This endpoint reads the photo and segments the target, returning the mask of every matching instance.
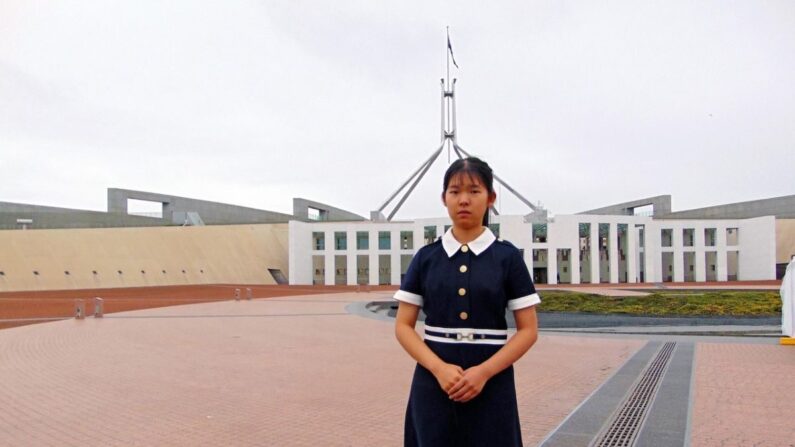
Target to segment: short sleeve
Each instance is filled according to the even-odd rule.
[[[507,309],[513,311],[539,304],[541,301],[539,296],[536,291],[528,270],[520,251],[516,249],[511,257],[508,277],[506,281]]]
[[[418,251],[413,258],[402,280],[400,288],[393,297],[394,299],[421,307],[423,304],[423,294],[420,275],[420,251]]]

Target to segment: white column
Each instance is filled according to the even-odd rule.
[[[611,283],[619,283],[618,266],[618,248],[617,225],[616,223],[609,223],[609,244],[608,248],[609,254],[609,277]]]
[[[682,246],[683,248],[683,241],[682,228],[674,227],[672,230],[672,238],[673,252],[672,256],[673,268],[673,282],[684,282],[684,263]]]
[[[390,242],[391,271],[391,278],[390,280],[392,285],[400,285],[400,271],[401,267],[400,262],[400,251],[402,247],[402,242],[400,238],[400,231],[391,231],[390,234],[391,241]]]
[[[368,248],[369,285],[379,285],[379,273],[378,244],[378,231],[370,231],[369,233]]]
[[[627,279],[628,283],[634,283],[638,282],[637,259],[636,255],[637,251],[637,231],[633,222],[627,224],[626,241],[626,253]]]
[[[647,283],[662,282],[661,255],[661,231],[659,225],[650,222],[645,225],[645,240],[644,244],[645,268],[645,277]]]
[[[557,263],[557,249],[555,248],[548,247],[547,255],[548,253],[547,266],[548,284],[558,284],[557,277],[558,268]]]
[[[334,285],[335,277],[335,271],[334,254],[333,250],[329,250],[329,247],[327,243],[326,248],[323,254],[324,254],[325,281],[325,285]],[[333,245],[333,239],[332,241],[332,247]]]
[[[531,243],[525,251],[524,254],[524,259],[530,274],[531,278],[535,277],[534,276],[533,271],[534,266],[533,257],[533,244]]]
[[[579,244],[579,237],[578,235],[576,247],[570,250],[570,260],[571,284],[578,284],[581,282],[580,273],[579,245]]]
[[[590,243],[591,271],[591,284],[598,284],[600,281],[600,269],[599,246],[600,242],[599,233],[599,222],[590,222]]]
[[[351,249],[350,240],[349,238],[348,250],[346,252],[347,283],[349,285],[357,285],[357,276],[358,272],[357,267],[357,256],[356,251]]]
[[[694,228],[695,233],[694,238],[695,254],[694,252],[695,260],[695,282],[705,282],[706,280],[705,238],[705,228]]]

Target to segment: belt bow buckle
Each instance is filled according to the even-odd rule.
[[[459,341],[464,340],[473,341],[475,340],[475,336],[474,331],[469,331],[461,330],[456,333],[456,339]]]

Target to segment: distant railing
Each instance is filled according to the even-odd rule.
[[[162,212],[129,212],[126,214],[130,215],[146,217],[159,218],[163,218]]]

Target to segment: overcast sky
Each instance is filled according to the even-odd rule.
[[[331,1],[117,1],[95,0],[47,2],[0,0],[0,201],[106,210],[106,187],[139,189],[291,213],[293,197],[309,198],[368,216],[439,146],[439,81],[445,70],[445,26],[449,24],[456,58],[459,145],[489,162],[497,173],[532,202],[540,202],[553,214],[567,214],[643,197],[671,193],[675,210],[795,194],[795,1],[636,1]],[[441,179],[448,162],[445,152],[396,217],[405,218],[445,215],[439,199]],[[526,213],[530,210],[504,192],[500,205],[502,213]]]

